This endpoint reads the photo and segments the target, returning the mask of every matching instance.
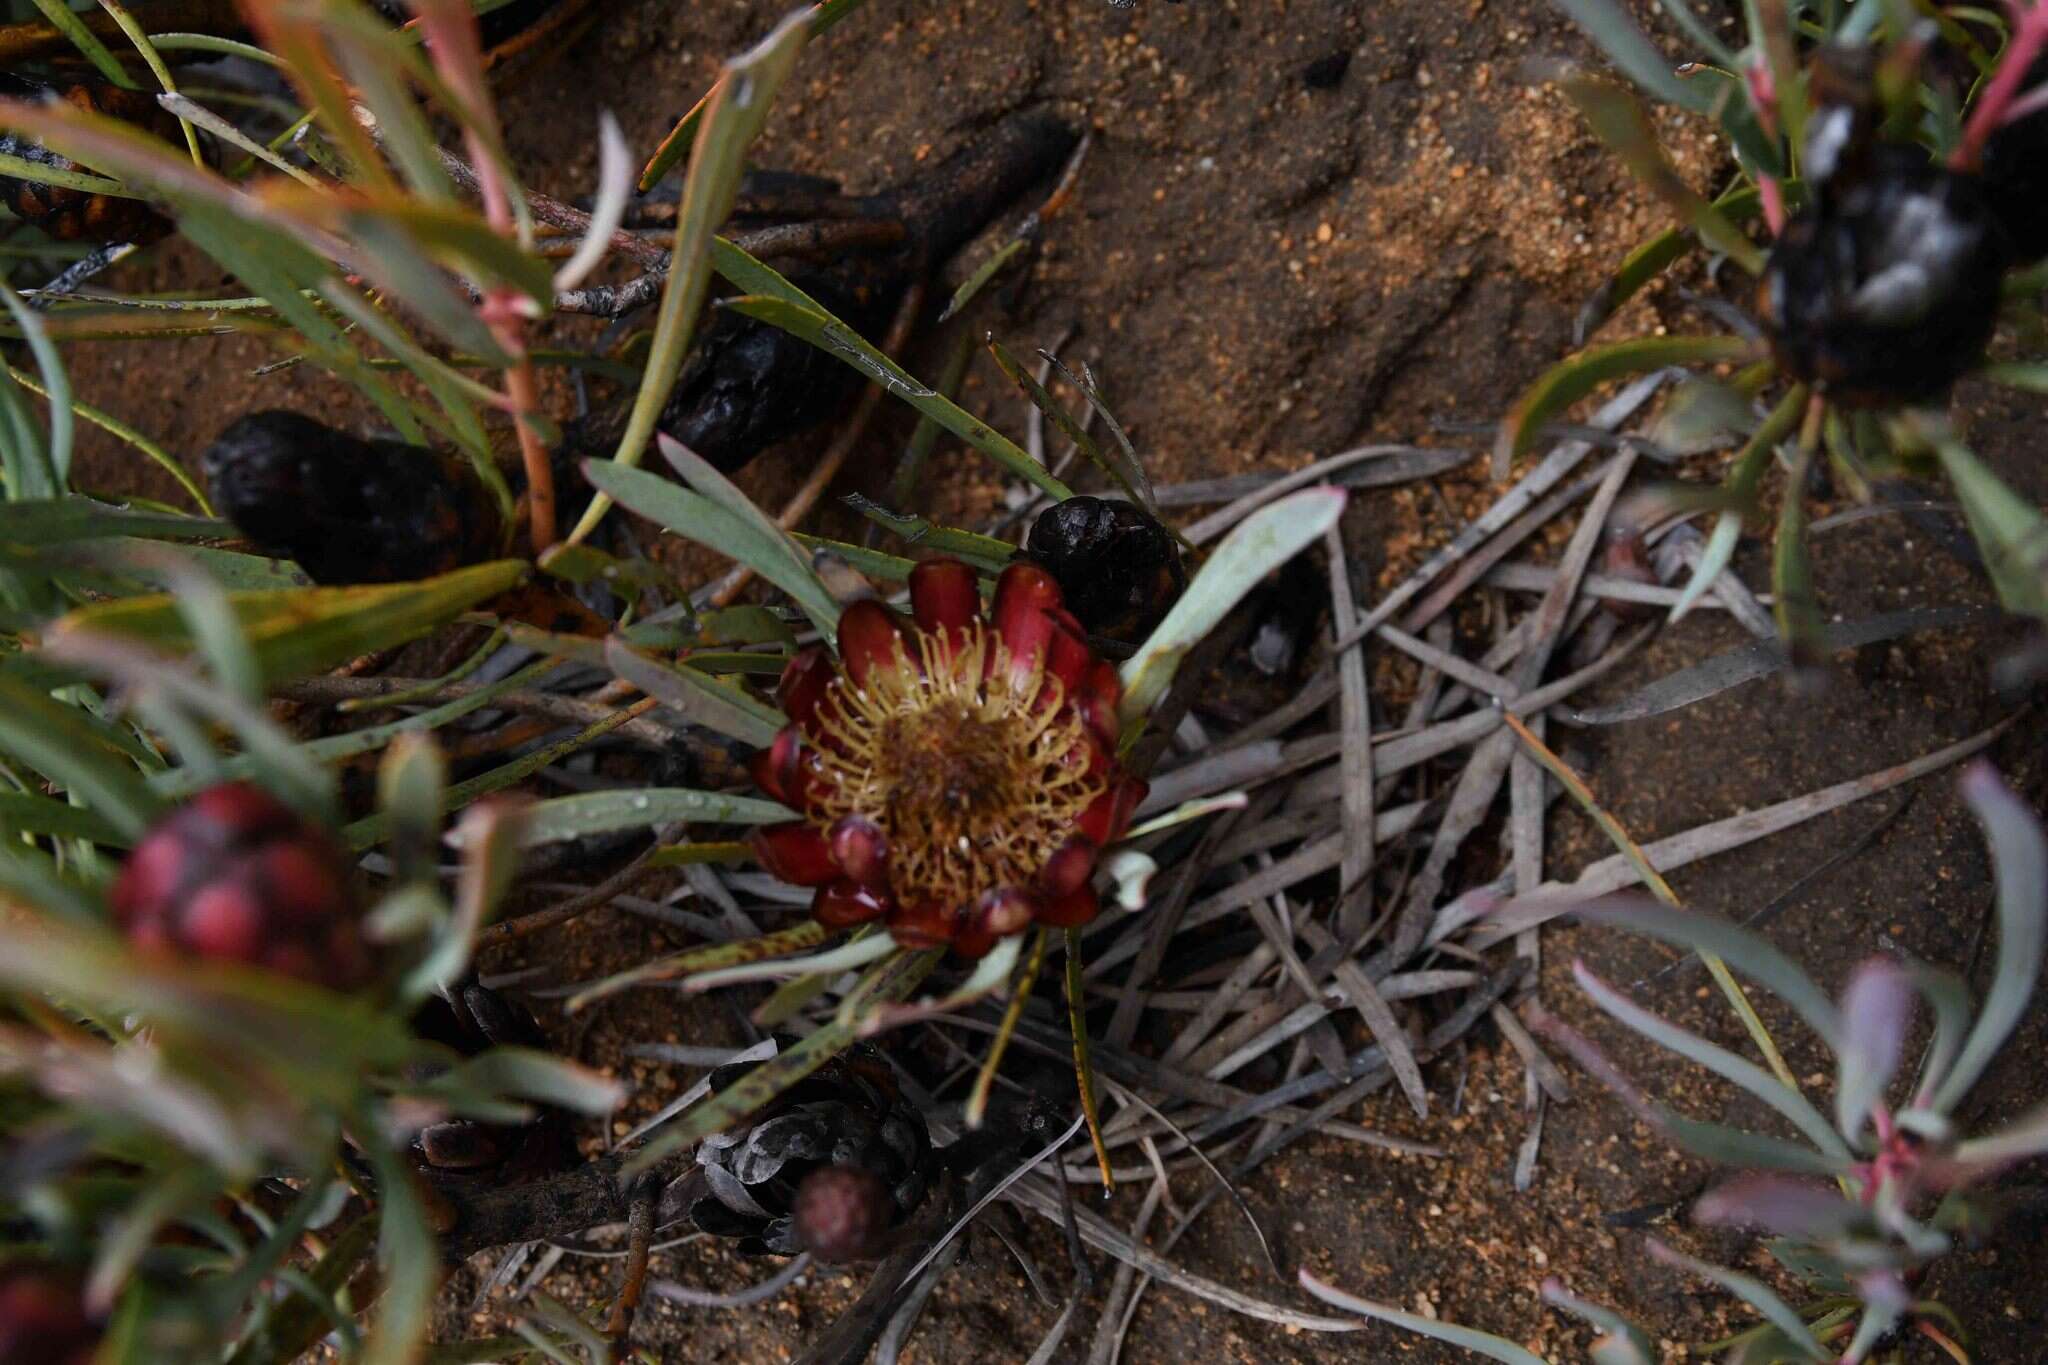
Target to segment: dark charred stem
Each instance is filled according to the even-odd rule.
[[[513,941],[543,930],[564,924],[606,904],[629,889],[648,870],[646,864],[652,850],[642,854],[622,870],[590,890],[543,910],[490,925],[480,932],[477,939],[477,949]]]
[[[539,221],[579,234],[588,230],[591,220],[588,213],[539,192],[528,190],[527,199],[530,212]],[[658,244],[621,229],[614,231],[610,239],[611,250],[649,266],[666,269],[669,252]],[[460,187],[472,194],[480,193],[480,183],[475,169],[461,157],[443,149],[439,153],[443,167]]]
[[[634,1222],[636,1201],[642,1190],[654,1191],[646,1202],[650,1232],[681,1219],[708,1188],[687,1155],[678,1157],[633,1182],[620,1175],[629,1155],[615,1153],[545,1180],[515,1185],[440,1190],[453,1212],[453,1221],[441,1242],[444,1258],[452,1263],[493,1247],[529,1241],[568,1238],[599,1226]]]
[[[728,234],[728,240],[759,259],[826,258],[839,251],[892,246],[904,241],[905,225],[895,220],[853,219],[822,219]],[[667,252],[661,252],[660,268],[616,285],[590,287],[558,293],[554,302],[556,312],[619,318],[657,300],[667,280]]]

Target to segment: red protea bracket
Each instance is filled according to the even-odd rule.
[[[840,617],[837,661],[820,649],[806,650],[785,668],[777,696],[792,724],[749,764],[759,786],[803,817],[755,831],[752,845],[765,867],[781,879],[818,888],[812,913],[835,930],[879,919],[903,948],[946,948],[975,959],[1034,924],[1084,925],[1100,908],[1090,885],[1100,851],[1124,831],[1146,787],[1123,773],[1114,754],[1121,684],[1116,667],[1097,657],[1050,574],[1029,562],[1005,568],[986,616],[973,569],[952,559],[921,563],[912,573],[910,619],[875,601],[854,602]]]

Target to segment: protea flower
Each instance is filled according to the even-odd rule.
[[[144,949],[181,951],[199,957],[247,963],[344,990],[366,983],[374,969],[345,860],[332,838],[261,788],[242,781],[210,787],[155,823],[133,849],[109,895],[115,918],[131,942]]]
[[[1121,684],[1116,667],[1094,655],[1052,576],[1038,564],[1014,563],[1002,572],[988,616],[982,616],[974,571],[954,559],[919,564],[910,579],[913,622],[875,601],[856,602],[841,615],[836,663],[821,646],[797,654],[782,675],[778,697],[791,723],[752,762],[757,783],[803,818],[757,830],[752,843],[761,863],[783,880],[817,888],[812,914],[830,929],[881,919],[900,946],[949,947],[971,959],[1031,924],[1074,928],[1093,920],[1100,906],[1090,880],[1100,850],[1123,834],[1148,785],[1121,772],[1115,754]]]

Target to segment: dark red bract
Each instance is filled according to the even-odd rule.
[[[344,858],[330,837],[258,786],[239,782],[209,788],[157,822],[133,849],[109,896],[117,923],[136,946],[250,964],[343,990],[365,985],[374,970]]]
[[[52,1266],[28,1262],[0,1268],[0,1365],[91,1365],[102,1334],[85,1310],[77,1281]]]
[[[1032,924],[1074,928],[1092,920],[1100,908],[1091,881],[1099,850],[1122,836],[1148,786],[1123,772],[1116,757],[1121,682],[1115,666],[1095,656],[1051,575],[1035,564],[1016,562],[1003,571],[988,615],[983,615],[974,571],[953,559],[920,563],[910,577],[912,620],[870,600],[848,606],[839,624],[837,662],[820,646],[796,655],[782,677],[778,698],[791,723],[751,763],[758,784],[804,818],[757,830],[752,845],[761,862],[782,880],[816,888],[812,913],[831,929],[882,919],[899,945],[949,948],[972,959]]]

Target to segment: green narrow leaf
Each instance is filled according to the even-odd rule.
[[[772,535],[753,520],[658,475],[614,462],[587,459],[582,466],[590,483],[618,503],[681,536],[704,545],[748,567],[789,595],[828,639],[836,634],[840,606],[807,566],[800,563],[779,530]]]
[[[598,834],[677,823],[756,825],[777,823],[799,818],[795,813],[773,801],[683,788],[649,788],[585,793],[542,801],[529,810],[524,842],[528,847]]]
[[[667,981],[733,965],[794,953],[823,943],[831,932],[815,920],[806,919],[788,928],[748,939],[699,947],[642,964],[592,983],[564,1001],[565,1012],[575,1013],[598,1000],[637,985]]]
[[[1113,459],[1065,408],[991,335],[985,344],[1001,372],[1022,390],[1035,407],[1067,437],[1087,459],[1115,481],[1131,501],[1156,517],[1159,509],[1145,472],[1126,457],[1120,446]]]
[[[187,566],[170,567],[171,597],[200,655],[206,659],[212,678],[227,690],[231,698],[246,704],[258,704],[263,699],[263,680],[258,659],[233,610],[229,597],[217,582]]]
[[[1320,487],[1301,490],[1258,510],[1232,530],[1203,565],[1176,604],[1121,670],[1125,690],[1118,717],[1127,735],[1149,713],[1167,691],[1182,660],[1264,576],[1319,539],[1337,521],[1347,497],[1342,489]]]
[[[786,19],[754,50],[728,63],[704,105],[699,128],[691,134],[695,148],[678,211],[675,242],[643,378],[612,461],[627,468],[640,462],[685,360],[708,291],[711,241],[737,196],[747,148],[765,124],[771,106],[814,26],[799,14]],[[600,493],[566,539],[573,544],[587,538],[609,507],[609,498]]]
[[[1597,977],[1579,961],[1572,966],[1578,984],[1601,1010],[1640,1035],[1730,1081],[1757,1098],[1786,1118],[1822,1152],[1845,1161],[1851,1154],[1841,1138],[1810,1101],[1759,1066],[1673,1024],[1636,1003]]]
[[[122,592],[171,591],[190,574],[202,574],[227,590],[244,591],[312,587],[311,580],[290,561],[216,548],[130,538],[114,538],[59,546],[46,553],[52,563],[100,573],[123,584]]]
[[[1605,81],[1581,77],[1564,81],[1564,88],[1598,136],[1612,148],[1651,192],[1664,200],[1710,249],[1723,253],[1753,277],[1762,274],[1764,253],[1710,202],[1688,185],[1672,166],[1635,100],[1623,89]]]
[[[990,254],[967,278],[952,295],[936,321],[942,325],[961,312],[1002,269],[1032,244],[1027,236],[1017,236]]]
[[[798,543],[813,550],[830,554],[843,560],[868,578],[892,582],[905,582],[916,565],[913,560],[845,542],[799,532],[794,533]]]
[[[711,500],[754,528],[764,553],[770,550],[779,551],[787,560],[792,571],[807,579],[817,579],[810,562],[789,535],[725,475],[693,451],[664,434],[657,437],[657,447],[671,467],[693,491]],[[836,626],[836,610],[832,619]]]
[[[1935,449],[1960,503],[2002,604],[2011,612],[2048,619],[2048,525],[2041,512],[1991,471],[1969,448],[1956,441],[1941,441]]]
[[[1812,644],[1823,625],[1805,532],[1805,491],[1813,450],[1803,444],[1789,471],[1774,539],[1772,566],[1773,610],[1784,645],[1795,661],[1810,657]]]
[[[266,682],[312,674],[343,663],[362,654],[415,640],[473,607],[518,585],[530,570],[523,561],[503,560],[463,568],[435,578],[408,583],[230,593],[227,599],[261,665]],[[80,607],[57,623],[51,638],[60,640],[72,632],[113,634],[177,654],[192,648],[192,636],[175,600],[166,595],[152,595]]]
[[[1807,402],[1807,389],[1802,385],[1788,391],[1736,458],[1723,490],[1731,506],[1720,513],[1699,563],[1669,615],[1670,622],[1681,620],[1710,588],[1733,557],[1742,530],[1743,510],[1750,501],[1775,448],[1798,422]]]
[[[63,496],[67,491],[74,433],[73,400],[67,373],[43,323],[13,289],[0,280],[0,299],[16,322],[35,359],[49,407],[47,444],[36,442],[36,463],[40,481],[48,484],[46,491],[18,488],[10,490],[15,499]]]
[[[135,769],[116,759],[72,710],[12,678],[0,677],[0,747],[85,802],[86,806],[132,842],[160,814],[162,807]]]
[[[1752,344],[1741,337],[1718,336],[1644,337],[1582,351],[1552,368],[1523,394],[1503,424],[1494,450],[1496,478],[1505,478],[1510,462],[1533,446],[1545,425],[1558,414],[1608,381],[1673,365],[1703,365],[1743,360],[1751,354]]]
[[[1712,93],[1677,76],[1670,62],[1613,0],[1553,0],[1558,7],[1566,12],[1622,73],[1639,86],[1661,100],[1696,113],[1714,116],[1719,112],[1719,103]]]
[[[30,793],[0,791],[0,829],[10,833],[24,833],[80,839],[118,847],[128,847],[134,841],[118,825],[90,809]]]
[[[124,89],[136,90],[138,85],[103,41],[91,31],[65,0],[33,0],[37,7],[44,15],[108,81]]]
[[[1677,909],[1643,896],[1624,893],[1599,899],[1574,908],[1575,915],[1659,939],[1700,953],[1719,957],[1791,1006],[1831,1049],[1840,1051],[1841,1023],[1834,1004],[1795,963],[1767,939],[1720,916],[1701,911]]]
[[[446,756],[430,736],[411,734],[397,736],[378,767],[378,808],[388,816],[391,830],[391,854],[398,883],[417,882],[434,883],[447,773]]]
[[[1649,1243],[1653,1257],[1664,1262],[1687,1270],[1718,1285],[1754,1308],[1810,1359],[1819,1362],[1832,1362],[1837,1358],[1820,1344],[1799,1314],[1761,1282],[1749,1276],[1683,1254],[1652,1238]]]
[[[1658,1353],[1652,1339],[1639,1327],[1614,1311],[1578,1298],[1567,1291],[1562,1282],[1553,1277],[1544,1281],[1540,1293],[1545,1302],[1586,1322],[1605,1334],[1593,1344],[1589,1357],[1594,1365],[1657,1365]]]
[[[676,1150],[714,1132],[723,1131],[769,1104],[774,1098],[854,1043],[861,1020],[842,1008],[840,1015],[740,1078],[734,1085],[694,1106],[623,1165],[620,1175],[629,1179],[652,1167]],[[940,953],[904,951],[882,967],[870,996],[879,1004],[908,997],[938,963]]]
[[[372,1141],[368,1150],[378,1181],[378,1256],[384,1285],[362,1356],[362,1365],[411,1365],[431,1328],[433,1303],[441,1281],[441,1257],[416,1190],[412,1170],[381,1142]],[[377,1133],[375,1123],[359,1125],[364,1132]]]
[[[1695,242],[1695,235],[1688,229],[1670,229],[1636,247],[1625,257],[1613,276],[1600,287],[1582,310],[1576,325],[1580,337],[1588,337],[1652,280],[1685,255]],[[1754,186],[1743,186],[1730,190],[1711,202],[1715,211],[1730,224],[1739,226],[1756,218],[1761,212],[1761,195]]]
[[[671,1152],[714,1132],[722,1132],[754,1113],[857,1041],[852,1023],[834,1020],[755,1067],[723,1090],[710,1095],[686,1111],[657,1138],[628,1162],[621,1173],[629,1178],[654,1165]]]
[[[1346,1293],[1318,1279],[1307,1269],[1299,1271],[1300,1283],[1310,1294],[1326,1303],[1365,1318],[1384,1322],[1415,1334],[1452,1345],[1506,1365],[1549,1365],[1544,1358],[1500,1336],[1411,1313]]]
[[[1985,829],[1996,874],[1999,947],[1997,970],[1977,1020],[1955,1064],[1936,1090],[1932,1108],[1947,1114],[1961,1103],[2016,1027],[2035,989],[2048,941],[2048,838],[2037,819],[1986,763],[1976,763],[1966,771],[1960,784],[1964,798]]]
[[[424,1087],[426,1092],[473,1093],[504,1095],[596,1116],[609,1115],[625,1100],[626,1086],[591,1069],[552,1054],[521,1047],[497,1047],[459,1064]]]
[[[712,244],[712,267],[742,292],[742,296],[724,301],[726,307],[788,331],[847,364],[1021,478],[1062,500],[1072,494],[1021,448],[909,374],[791,282],[726,239],[718,238]]]
[[[459,810],[482,798],[512,786],[598,740],[635,718],[636,708],[624,707],[567,738],[447,788],[442,801],[447,810]],[[340,833],[345,846],[356,851],[371,847],[387,838],[390,821],[381,811],[345,827]]]
[[[661,565],[639,558],[621,559],[583,545],[557,544],[542,554],[536,562],[541,571],[577,586],[599,583],[624,592],[654,592],[678,599],[688,597],[687,589]]]
[[[1062,501],[1072,492],[1013,442],[912,377],[828,313],[816,312],[782,299],[765,296],[744,296],[724,302],[731,311],[763,321],[812,344],[885,388],[1012,473]]]
[[[49,916],[81,925],[98,925],[105,919],[105,903],[98,894],[86,892],[76,881],[60,874],[53,859],[41,851],[19,845],[0,845],[0,890],[20,904],[32,906]]]
[[[724,87],[734,76],[730,69],[722,74],[714,88],[685,114],[662,142],[642,172],[637,187],[640,193],[648,192],[693,149],[708,111],[723,94]],[[822,0],[803,16],[808,37],[816,37],[827,31],[860,6],[865,0]]]
[[[91,195],[106,195],[117,198],[139,199],[146,196],[116,180],[88,172],[62,169],[12,153],[0,153],[0,174],[35,183],[76,190]]]
[[[169,540],[223,538],[236,534],[230,523],[212,518],[166,513],[144,512],[82,496],[70,496],[55,502],[0,504],[0,540],[19,545],[58,545],[81,540],[126,537]]]
[[[842,501],[865,517],[919,548],[936,551],[955,556],[989,573],[998,573],[1012,561],[1017,548],[1007,542],[980,534],[936,524],[921,516],[898,514],[857,493],[849,493]]]

